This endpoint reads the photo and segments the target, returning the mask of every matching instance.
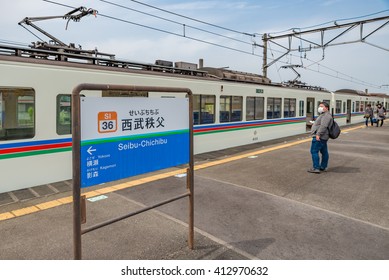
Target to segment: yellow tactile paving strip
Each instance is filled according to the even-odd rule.
[[[88,198],[113,192],[119,190],[128,188],[150,182],[159,180],[180,174],[185,173],[187,169],[180,169],[173,171],[164,173],[143,178],[96,190],[84,193],[83,194]],[[72,203],[72,195],[67,197],[61,198],[32,206],[11,211],[10,212],[0,213],[0,221],[9,219],[29,214],[67,204]],[[258,150],[230,157],[226,157],[225,159],[217,160],[210,162],[200,164],[195,166],[194,169],[197,170],[245,158],[285,148],[312,141],[310,137],[305,139],[285,144],[278,145],[269,148]],[[342,132],[347,132],[365,127],[363,126],[358,126],[351,128],[342,130]]]

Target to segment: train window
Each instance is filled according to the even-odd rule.
[[[56,128],[58,136],[59,135],[71,134],[71,95],[69,94],[58,94],[57,97],[56,124],[57,122]]]
[[[364,103],[362,100],[360,103],[359,110],[360,112],[364,112]]]
[[[342,111],[344,114],[346,111],[346,102],[343,102],[343,106]]]
[[[262,97],[247,97],[246,102],[246,120],[259,120],[264,118],[264,98]]]
[[[255,102],[255,119],[264,119],[264,98],[262,97],[256,97]]]
[[[271,97],[267,98],[267,117],[268,119],[281,118],[281,98],[269,98]]]
[[[242,107],[243,101],[242,103],[243,97],[241,96],[220,96],[220,122],[224,122],[241,121],[242,119]]]
[[[299,116],[304,116],[304,102],[305,101],[301,100],[299,102]]]
[[[71,94],[57,94],[56,126],[56,130],[58,135],[62,135],[71,134]],[[109,90],[102,90],[102,97],[148,97],[148,92],[142,91],[131,91]]]
[[[295,117],[296,115],[295,109],[296,107],[296,99],[289,98],[285,98],[284,101],[284,118],[291,117]]]
[[[231,101],[231,96],[220,96],[220,114],[219,119],[220,117],[220,122],[226,122],[230,121]]]
[[[355,107],[356,105],[355,112],[359,112],[360,104],[360,102],[358,101],[354,102],[356,103]]]
[[[35,91],[30,88],[0,88],[0,140],[8,140],[32,138],[35,134]]]
[[[335,113],[337,114],[341,113],[342,101],[340,100],[336,100],[336,102]]]
[[[215,101],[216,97],[213,95],[193,95],[193,122],[195,125],[200,124],[205,124],[214,123],[215,121]]]
[[[243,97],[241,96],[233,96],[232,99],[232,108],[231,117],[231,121],[241,121],[242,119],[242,115]]]
[[[309,99],[311,98],[307,99],[307,114],[311,114],[314,113],[314,103],[313,99]]]

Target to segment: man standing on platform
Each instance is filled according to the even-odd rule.
[[[329,156],[327,144],[329,137],[329,131],[328,129],[332,121],[332,117],[329,111],[329,104],[325,102],[320,102],[318,109],[319,115],[312,126],[310,134],[312,137],[312,141],[310,151],[312,157],[313,167],[307,171],[313,173],[319,174],[327,171]],[[319,151],[321,154],[321,162],[320,160]]]

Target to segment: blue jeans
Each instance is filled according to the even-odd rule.
[[[365,120],[365,124],[367,127],[368,123],[369,118],[370,119],[371,125],[372,127],[373,125],[373,118],[371,117],[367,117]]]
[[[313,166],[314,169],[323,169],[327,168],[329,159],[329,156],[327,144],[327,140],[323,140],[317,141],[315,137],[312,138],[311,148],[310,150],[312,158]],[[320,152],[322,156],[321,162],[320,164],[320,159],[319,152]]]

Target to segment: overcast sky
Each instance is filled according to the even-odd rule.
[[[303,30],[333,25],[335,21],[340,24],[372,18],[389,16],[389,0],[271,0],[248,0],[244,1],[212,0],[181,1],[177,0],[141,0],[137,1],[125,0],[53,0],[52,2],[40,0],[0,0],[0,42],[16,42],[26,44],[39,40],[17,23],[26,17],[63,15],[71,10],[68,6],[75,7],[84,6],[98,11],[97,17],[91,16],[82,18],[80,22],[70,22],[66,31],[66,20],[56,19],[34,22],[39,26],[65,43],[77,43],[85,49],[97,49],[102,52],[115,54],[117,58],[146,63],[153,63],[158,59],[198,63],[199,58],[204,58],[204,66],[215,67],[228,67],[233,70],[262,74],[263,50],[260,46],[253,47],[253,43],[262,45],[262,34],[267,33],[275,34],[293,28]],[[293,80],[296,76],[292,69],[285,69],[280,67],[289,64],[302,66],[296,69],[301,75],[301,81],[311,85],[319,86],[332,90],[344,88],[389,93],[389,50],[389,28],[389,24],[366,39],[369,44],[361,43],[346,44],[303,52],[293,52],[268,68],[268,77],[275,82]],[[339,38],[334,43],[359,40],[360,28],[356,29]],[[268,63],[285,52],[275,44],[271,44],[268,53]],[[295,38],[292,42],[292,48],[309,49],[309,43]],[[364,25],[364,35],[368,34],[387,20]],[[324,33],[325,42],[340,33],[344,29]],[[171,12],[198,20],[196,21],[161,11],[137,2],[157,7]],[[311,41],[320,42],[320,34],[316,33],[305,38]],[[276,42],[287,47],[287,40],[277,40]],[[30,28],[36,34],[47,41],[47,37]],[[184,31],[186,36],[194,39],[183,38]],[[152,17],[146,14],[150,14],[161,18]],[[383,48],[373,47],[370,43]]]

